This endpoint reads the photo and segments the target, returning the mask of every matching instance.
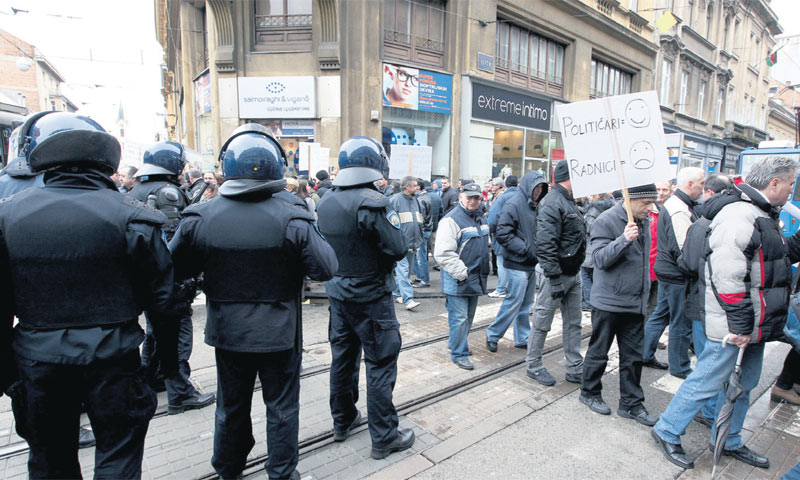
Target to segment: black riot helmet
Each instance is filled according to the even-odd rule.
[[[93,119],[76,113],[48,111],[34,114],[28,117],[20,130],[18,137],[18,156],[26,158],[33,172],[40,172],[65,165],[90,165],[110,174],[116,171],[119,165],[121,150],[119,142]]]
[[[173,175],[177,176],[181,174],[187,162],[184,147],[179,143],[168,141],[162,141],[153,145],[146,150],[143,156],[143,167],[136,172],[135,177],[141,177],[155,175]]]
[[[380,179],[388,177],[388,159],[383,146],[377,141],[368,137],[359,136],[348,139],[341,145],[338,159],[339,171],[334,181],[334,186],[351,186],[371,183]]]
[[[26,158],[19,155],[20,146],[19,145],[19,134],[23,126],[19,125],[10,134],[8,143],[9,149],[7,159],[8,157],[8,162],[3,172],[14,178],[20,178],[36,176],[37,174],[33,172]]]
[[[223,175],[226,179],[276,180],[282,179],[287,166],[287,162],[285,152],[268,128],[258,124],[251,123],[240,126],[236,129],[221,148],[219,156],[219,160],[222,167]]]

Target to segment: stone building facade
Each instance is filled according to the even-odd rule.
[[[289,154],[291,166],[300,173],[333,164],[341,141],[355,135],[367,135],[394,144],[430,147],[431,174],[485,180],[508,168],[517,175],[533,169],[548,174],[550,165],[564,156],[554,104],[654,89],[658,49],[653,26],[655,0],[565,0],[556,2],[533,0],[375,0],[355,1],[333,0],[156,0],[156,33],[165,50],[164,88],[169,136],[204,154],[204,167],[213,168],[219,146],[235,127],[250,120],[272,127]]]
[[[667,33],[655,33],[659,43],[657,88],[666,132],[683,134],[683,148],[679,166],[694,165],[705,169],[710,173],[723,171],[734,174],[738,153],[744,148],[757,146],[758,142],[767,139],[767,121],[770,77],[766,58],[775,46],[775,36],[783,32],[767,0],[658,0],[655,8],[662,11],[671,10],[679,22]]]

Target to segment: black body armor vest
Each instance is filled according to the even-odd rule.
[[[336,277],[372,277],[389,272],[394,268],[394,260],[382,255],[377,246],[377,239],[365,237],[365,233],[360,231],[358,223],[358,210],[364,205],[377,206],[381,203],[388,206],[388,199],[377,191],[366,188],[355,188],[351,189],[333,189],[328,192],[318,208],[318,224],[321,232],[337,254],[339,265]]]
[[[217,302],[274,302],[285,301],[297,296],[302,288],[303,270],[297,264],[298,256],[290,251],[285,242],[287,225],[294,217],[313,221],[313,216],[277,198],[269,198],[259,201],[234,200],[223,195],[212,201],[191,207],[185,211],[186,215],[198,215],[204,218],[196,233],[196,241],[205,251],[204,290],[208,299]]]
[[[0,202],[2,229],[9,256],[16,310],[21,324],[34,328],[49,329],[116,324],[136,319],[143,309],[136,300],[132,279],[126,232],[129,223],[135,218],[154,224],[163,224],[164,216],[139,202],[112,190],[82,190],[58,188],[28,189]]]

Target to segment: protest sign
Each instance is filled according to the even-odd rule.
[[[327,162],[323,168],[319,168],[319,159],[321,144],[308,142],[299,142],[297,150],[299,159],[298,166],[299,171],[306,170],[309,172],[309,176],[313,176],[317,171],[322,170],[328,171]]]
[[[561,128],[574,196],[580,197],[663,181],[671,178],[664,133],[658,99],[655,91],[648,91],[556,106]]]
[[[396,145],[392,145],[390,163],[390,178],[399,179],[410,175],[418,178],[429,179],[431,176],[432,152],[432,147],[428,146]]]
[[[330,148],[320,147],[317,153],[316,162],[312,160],[311,171],[316,172],[320,170],[330,171]]]

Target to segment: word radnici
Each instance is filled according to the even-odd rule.
[[[613,159],[609,160],[590,162],[581,162],[576,159],[570,159],[569,162],[570,172],[570,176],[574,178],[575,177],[589,176],[616,171],[617,168],[616,163]]]
[[[571,136],[578,136],[592,133],[596,133],[608,130],[617,130],[625,123],[625,119],[617,118],[606,119],[602,117],[599,119],[576,124],[571,117],[562,117],[563,132],[567,133]]]
[[[479,95],[477,99],[477,103],[480,108],[493,111],[499,111],[503,113],[511,113],[520,116],[524,116],[535,119],[543,120],[547,120],[548,116],[548,110],[544,108],[539,107],[534,104],[523,103],[497,98],[493,95],[488,97],[484,95]]]

